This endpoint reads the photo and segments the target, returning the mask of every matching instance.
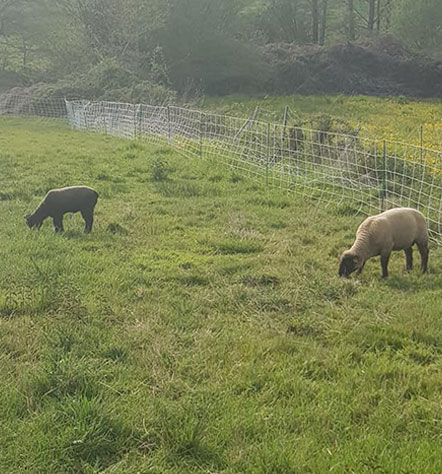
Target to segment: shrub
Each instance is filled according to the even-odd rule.
[[[167,160],[163,157],[156,157],[152,164],[150,176],[153,181],[159,182],[168,180],[170,172],[170,169]]]
[[[145,103],[155,105],[168,105],[176,102],[176,93],[164,85],[145,80],[141,80],[135,75],[113,60],[106,59],[93,67],[86,73],[64,79],[52,84],[41,83],[28,87],[11,89],[10,93],[35,99],[58,97],[77,98],[134,103]]]

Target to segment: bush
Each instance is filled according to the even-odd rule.
[[[29,87],[13,88],[9,93],[37,98],[45,98],[60,97],[115,101],[133,103],[144,103],[154,105],[168,105],[176,102],[176,93],[164,85],[140,79],[113,60],[105,59],[94,67],[87,73],[61,80],[53,84],[40,83]]]
[[[436,61],[414,53],[408,49],[399,41],[389,36],[366,36],[353,43],[321,47],[317,45],[273,44],[264,47],[263,52],[273,71],[271,78],[267,83],[266,88],[269,93],[284,94],[306,94],[331,93],[410,96],[435,97],[441,96],[442,64]]]
[[[167,161],[164,157],[156,157],[153,162],[150,175],[153,182],[154,181],[159,182],[168,180],[170,172],[171,171]]]

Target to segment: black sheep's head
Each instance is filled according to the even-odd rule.
[[[340,259],[339,274],[340,277],[344,276],[348,277],[355,271],[361,269],[361,263],[362,263],[360,258],[354,254],[347,251],[342,254]]]
[[[38,226],[38,222],[34,219],[32,215],[28,215],[24,217],[25,221],[29,228],[33,228]]]

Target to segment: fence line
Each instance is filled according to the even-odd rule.
[[[0,115],[21,116],[34,116],[50,118],[67,118],[66,105],[64,98],[39,98],[23,95],[0,94]]]
[[[184,155],[209,158],[227,165],[236,171],[287,191],[299,194],[324,203],[334,202],[342,205],[342,212],[370,214],[396,206],[410,206],[420,210],[427,216],[432,240],[442,244],[442,152],[401,142],[381,141],[343,134],[292,126],[285,123],[270,123],[252,119],[248,120],[173,106],[167,107],[99,101],[25,98],[18,96],[0,96],[0,115],[34,115],[46,117],[66,118],[74,129],[145,141],[154,144],[168,144]]]

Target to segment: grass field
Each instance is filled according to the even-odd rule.
[[[420,145],[420,127],[423,126],[423,145],[428,148],[442,150],[442,100],[414,100],[403,97],[387,98],[378,98],[362,96],[338,96],[273,96],[252,98],[248,96],[231,96],[220,98],[207,98],[203,105],[209,110],[224,114],[242,117],[250,117],[257,106],[261,107],[260,119],[275,122],[283,122],[284,108],[288,105],[292,113],[292,120],[304,120],[322,114],[326,114],[349,122],[354,127],[361,127],[361,135],[375,139],[399,141]]]
[[[369,262],[360,278],[347,280],[337,278],[339,253],[350,245],[361,216],[348,215],[348,208],[317,208],[307,201],[265,188],[209,161],[184,158],[167,148],[73,132],[61,123],[0,118],[0,404],[0,473],[251,473],[255,474],[380,472],[439,473],[442,469],[442,249],[431,248],[429,274],[422,276],[417,268],[410,274],[403,273],[403,254],[395,254],[390,264],[391,278],[381,281],[379,261]],[[38,232],[28,230],[22,216],[33,210],[48,189],[71,184],[93,185],[100,194],[93,234],[85,236],[80,216],[65,218],[65,234],[55,235],[49,222]]]

